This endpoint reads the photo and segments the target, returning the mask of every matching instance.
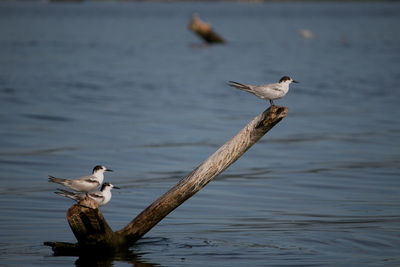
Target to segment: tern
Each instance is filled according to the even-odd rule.
[[[97,202],[98,206],[103,206],[105,205],[110,201],[112,196],[111,189],[119,189],[121,188],[117,187],[110,183],[106,182],[107,183],[104,183],[99,191],[93,192],[86,195],[91,198]],[[60,190],[54,193],[74,200],[78,202],[83,199],[84,199],[86,194],[74,192],[72,192],[62,189],[57,189]]]
[[[71,179],[57,178],[53,176],[49,176],[49,182],[52,182],[60,184],[73,190],[79,192],[83,192],[87,193],[96,189],[103,183],[104,177],[104,173],[105,171],[112,172],[112,170],[108,169],[105,167],[101,165],[96,165],[93,170],[92,175],[86,176],[81,177],[73,180]]]
[[[278,83],[269,84],[261,85],[249,85],[231,81],[228,82],[228,85],[253,94],[262,99],[269,100],[271,106],[275,106],[273,100],[279,99],[286,95],[289,89],[289,84],[293,82],[294,83],[299,83],[287,76],[283,76]]]

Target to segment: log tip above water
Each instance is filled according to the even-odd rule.
[[[275,125],[286,116],[288,112],[288,108],[287,107],[279,106],[271,106],[261,114],[260,120],[256,123],[255,128],[259,128],[264,127],[271,128]]]
[[[225,43],[226,41],[212,29],[211,24],[205,22],[200,19],[197,13],[193,13],[192,17],[188,26],[188,28],[199,36],[205,41],[208,43]]]

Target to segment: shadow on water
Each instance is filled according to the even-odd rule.
[[[133,266],[145,267],[162,266],[159,264],[146,262],[142,257],[146,253],[136,252],[129,250],[124,251],[120,251],[116,253],[99,252],[97,251],[93,252],[89,252],[79,253],[79,255],[75,255],[75,253],[68,253],[64,254],[54,253],[52,257],[58,257],[62,256],[63,257],[67,256],[74,257],[78,257],[75,262],[75,266],[114,266],[116,262],[122,262],[130,264]],[[157,242],[156,240],[152,242]]]
[[[80,255],[78,259],[75,262],[75,266],[83,267],[84,266],[103,266],[105,267],[110,266],[114,266],[114,262],[125,262],[133,265],[131,266],[144,267],[160,266],[162,265],[152,263],[148,263],[141,259],[141,255],[137,254],[132,251],[128,250],[129,251],[122,252],[115,255],[99,254],[93,255],[95,254],[89,255]]]

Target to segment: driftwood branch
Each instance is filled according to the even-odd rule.
[[[172,211],[201,189],[215,177],[227,168],[241,156],[269,130],[283,118],[286,116],[287,108],[281,107],[273,106],[254,119],[234,137],[220,148],[187,176],[184,178],[175,186],[157,200],[136,217],[133,221],[124,228],[116,233],[123,239],[123,243],[129,246],[138,240],[154,226]]]
[[[46,242],[45,244],[51,246],[56,253],[60,254],[64,251],[71,253],[76,250],[89,250],[95,247],[97,251],[102,248],[107,251],[114,251],[125,250],[132,245],[151,229],[166,216],[210,182],[215,177],[225,170],[241,156],[254,144],[282,119],[286,116],[288,110],[286,107],[272,106],[256,117],[230,140],[222,146],[213,154],[176,185],[149,206],[143,211],[125,227],[117,232],[113,232],[103,217],[95,202],[88,198],[79,203],[74,205],[68,210],[67,215],[68,222],[78,241],[77,245],[58,242]]]
[[[225,40],[215,32],[212,28],[210,24],[203,21],[199,18],[197,13],[193,13],[192,17],[188,26],[189,29],[195,33],[205,41],[208,43],[225,43]]]

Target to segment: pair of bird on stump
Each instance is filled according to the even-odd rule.
[[[70,198],[78,202],[87,197],[91,198],[96,201],[99,206],[103,206],[109,202],[112,196],[111,189],[121,189],[112,184],[107,182],[103,184],[104,176],[105,171],[112,172],[112,170],[108,169],[104,166],[98,165],[94,167],[91,175],[85,176],[75,179],[71,179],[57,178],[53,176],[49,176],[49,182],[52,182],[60,184],[75,191],[76,192],[72,192],[62,189],[57,189],[60,190],[54,193],[66,197]],[[95,192],[91,192],[100,187],[102,185],[100,190]]]

